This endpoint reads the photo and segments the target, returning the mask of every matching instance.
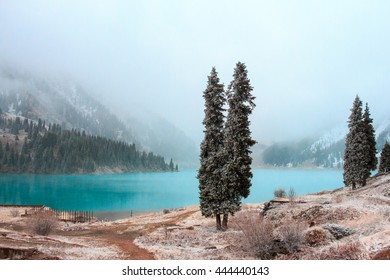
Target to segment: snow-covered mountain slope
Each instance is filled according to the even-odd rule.
[[[265,165],[282,166],[297,166],[308,165],[320,167],[324,167],[341,168],[343,163],[343,158],[345,145],[344,140],[348,132],[347,124],[345,123],[334,128],[326,132],[318,138],[311,141],[307,144],[303,141],[292,143],[275,143],[264,150],[262,158]],[[390,119],[381,122],[375,125],[376,137],[378,156],[386,141],[390,141]]]
[[[142,120],[133,118],[128,121],[129,125],[136,134],[142,146],[142,148],[148,151],[153,151],[167,158],[167,159],[171,158],[183,168],[192,168],[198,166],[198,150],[194,142],[182,131],[174,126],[173,124],[162,118],[156,117],[149,117],[148,120]]]
[[[380,152],[386,141],[389,142],[390,142],[390,118],[386,119],[384,119],[384,120],[380,122],[376,129],[377,144],[378,152]]]
[[[26,117],[35,120],[39,118],[47,122],[56,123],[67,129],[77,129],[85,131],[89,134],[101,136],[116,140],[134,143],[141,149],[162,155],[169,160],[171,158],[181,166],[194,166],[197,162],[197,149],[193,141],[169,122],[156,117],[151,121],[146,121],[137,117],[133,116],[130,121],[123,122],[103,105],[89,95],[81,86],[70,80],[44,78],[19,71],[12,68],[0,65],[0,110],[11,115]]]
[[[319,150],[323,150],[328,148],[340,141],[344,141],[343,140],[348,131],[348,129],[346,125],[341,125],[339,126],[334,128],[324,134],[320,137],[310,146],[310,152],[315,153]]]
[[[91,97],[78,85],[72,82],[63,80],[51,80],[34,77],[28,74],[21,73],[9,68],[0,68],[0,107],[2,111],[14,115],[23,116],[32,119],[36,119],[40,118],[46,121],[60,124],[65,128],[69,129],[73,128],[85,131],[91,134],[107,137],[111,139],[133,142],[135,138],[121,121],[105,107]]]

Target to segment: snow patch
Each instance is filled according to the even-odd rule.
[[[310,150],[312,153],[316,153],[319,150],[323,150],[327,148],[341,140],[343,140],[346,135],[348,131],[347,126],[343,125],[338,126],[332,129],[328,132],[323,135],[316,141],[311,145]]]

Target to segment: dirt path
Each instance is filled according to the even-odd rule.
[[[153,214],[149,215],[147,219],[137,219],[137,218],[113,222],[91,225],[90,229],[81,231],[58,232],[55,234],[71,237],[81,237],[89,241],[94,241],[107,246],[114,246],[119,252],[120,259],[127,260],[155,260],[154,254],[134,244],[134,240],[141,235],[150,233],[162,227],[171,227],[176,225],[187,218],[198,210],[190,209],[186,209],[173,215]],[[159,220],[163,217],[162,221]]]
[[[131,221],[123,224],[117,225],[113,225],[103,229],[97,230],[100,240],[110,245],[113,245],[120,249],[123,255],[121,259],[134,260],[153,260],[155,259],[154,255],[150,252],[135,245],[133,241],[139,236],[146,233],[150,233],[162,227],[166,227],[173,226],[187,218],[198,210],[185,210],[184,212],[174,216],[170,218],[163,222],[140,224]],[[128,228],[137,226],[141,227],[137,230],[132,230]],[[91,238],[97,235],[91,232]]]
[[[142,233],[138,232],[130,232],[126,231],[128,225],[122,225],[118,226],[112,226],[102,229],[97,229],[86,235],[87,238],[95,239],[100,243],[107,244],[107,246],[114,246],[120,250],[120,259],[127,260],[155,260],[154,255],[146,250],[138,247],[133,241]]]

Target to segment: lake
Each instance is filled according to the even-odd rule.
[[[196,178],[196,170],[184,170],[176,173],[141,173],[98,175],[20,175],[0,174],[0,204],[45,205],[58,210],[80,210],[103,211],[157,210],[167,208],[175,208],[198,203],[198,182]],[[262,202],[272,198],[274,189],[278,187],[283,187],[287,190],[293,186],[298,195],[308,193],[317,192],[325,189],[332,190],[342,186],[342,170],[299,170],[277,169],[254,169],[250,196],[243,202],[254,203]]]

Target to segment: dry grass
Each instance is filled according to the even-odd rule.
[[[291,186],[288,192],[288,198],[291,204],[294,204],[296,200],[297,196],[295,189],[292,187]]]
[[[239,213],[238,217],[235,219],[235,223],[242,232],[244,236],[244,245],[248,251],[256,257],[262,259],[270,259],[274,258],[275,254],[274,249],[274,232],[272,223],[266,219],[265,219],[256,212],[249,212]]]
[[[305,243],[305,236],[304,232],[307,227],[305,223],[297,221],[290,220],[286,220],[282,226],[278,229],[279,236],[283,246],[289,254],[299,251],[301,246]]]
[[[15,218],[20,216],[20,211],[17,209],[14,209],[10,210],[11,217],[14,217]]]
[[[51,232],[55,230],[58,224],[58,220],[52,213],[43,211],[37,213],[33,216],[30,218],[29,223],[28,223],[31,230],[34,234],[46,236],[50,234]]]
[[[74,244],[70,244],[65,247],[62,247],[61,244],[47,244],[36,246],[39,251],[51,256],[55,256],[61,259],[66,260],[99,260],[108,259],[112,260],[120,258],[120,254],[117,252],[117,248],[110,246],[103,246],[99,244],[89,244],[89,246]]]
[[[307,243],[311,246],[318,246],[324,243],[329,239],[329,235],[330,233],[324,229],[320,227],[313,227],[306,231],[305,238],[306,243]]]
[[[357,241],[353,241],[355,242],[339,243],[329,247],[325,247],[325,248],[312,254],[309,258],[315,260],[360,260],[367,259],[367,254],[363,247],[361,243]]]

